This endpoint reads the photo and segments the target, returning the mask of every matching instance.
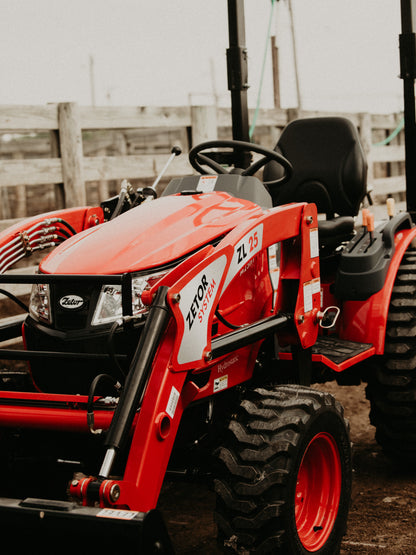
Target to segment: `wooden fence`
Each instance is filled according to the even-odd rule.
[[[91,200],[100,201],[111,193],[111,184],[125,178],[147,184],[153,180],[165,164],[172,146],[179,143],[184,153],[173,161],[165,178],[192,173],[186,154],[192,145],[202,141],[217,138],[231,138],[230,110],[206,106],[157,108],[149,107],[81,107],[74,103],[61,103],[42,106],[0,106],[0,219],[19,218],[43,208],[42,199],[48,190],[50,199],[47,209],[82,205]],[[332,114],[348,116],[358,128],[369,162],[369,184],[373,186],[375,196],[383,198],[390,194],[402,194],[404,190],[404,140],[401,132],[388,146],[372,146],[388,137],[401,119],[401,114],[379,115],[350,114]],[[295,118],[329,114],[272,109],[259,111],[253,141],[272,149],[285,123]]]

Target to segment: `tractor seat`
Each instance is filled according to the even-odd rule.
[[[336,117],[320,117],[294,120],[284,128],[275,148],[292,163],[293,173],[289,181],[279,186],[269,187],[269,191],[272,197],[273,206],[294,202],[315,202],[319,214],[324,214],[327,219],[320,219],[318,224],[320,245],[325,248],[333,248],[352,237],[354,230],[354,218],[358,213],[362,201],[366,193],[367,162],[359,138],[357,129],[348,118]],[[265,165],[263,177],[264,182],[272,181],[282,176],[282,169],[276,162],[272,161]]]

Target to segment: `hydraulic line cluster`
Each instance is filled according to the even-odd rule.
[[[77,233],[71,225],[61,218],[49,218],[35,224],[26,230],[20,232],[0,249],[0,274],[2,274],[17,262],[25,257],[31,256],[36,251],[55,247],[70,237]]]
[[[28,229],[19,233],[12,239],[2,247],[0,249],[0,274],[2,274],[17,262],[23,258],[30,256],[37,251],[55,247],[70,237],[77,233],[70,224],[61,218],[49,218],[35,224]]]

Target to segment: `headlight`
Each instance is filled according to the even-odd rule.
[[[29,305],[29,312],[32,317],[37,320],[50,324],[52,323],[52,316],[50,308],[50,300],[49,285],[45,284],[34,284],[32,288]]]
[[[101,290],[97,305],[92,320],[92,325],[100,325],[114,321],[122,316],[122,304],[121,285],[104,285]],[[133,315],[144,314],[150,309],[142,303],[141,296],[142,292],[156,283],[166,272],[161,273],[138,277],[132,279],[132,311]]]

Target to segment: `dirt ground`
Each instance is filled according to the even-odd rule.
[[[416,554],[416,473],[405,473],[391,463],[384,455],[374,439],[374,429],[369,422],[369,404],[365,397],[364,386],[341,387],[334,384],[328,384],[322,387],[334,394],[343,405],[351,426],[351,437],[354,447],[354,468],[352,498],[347,533],[343,540],[341,554],[360,553],[391,555],[407,555]],[[178,555],[213,555],[221,553],[215,542],[216,528],[213,519],[214,495],[208,488],[200,485],[178,484],[168,484],[164,490],[160,506]]]

